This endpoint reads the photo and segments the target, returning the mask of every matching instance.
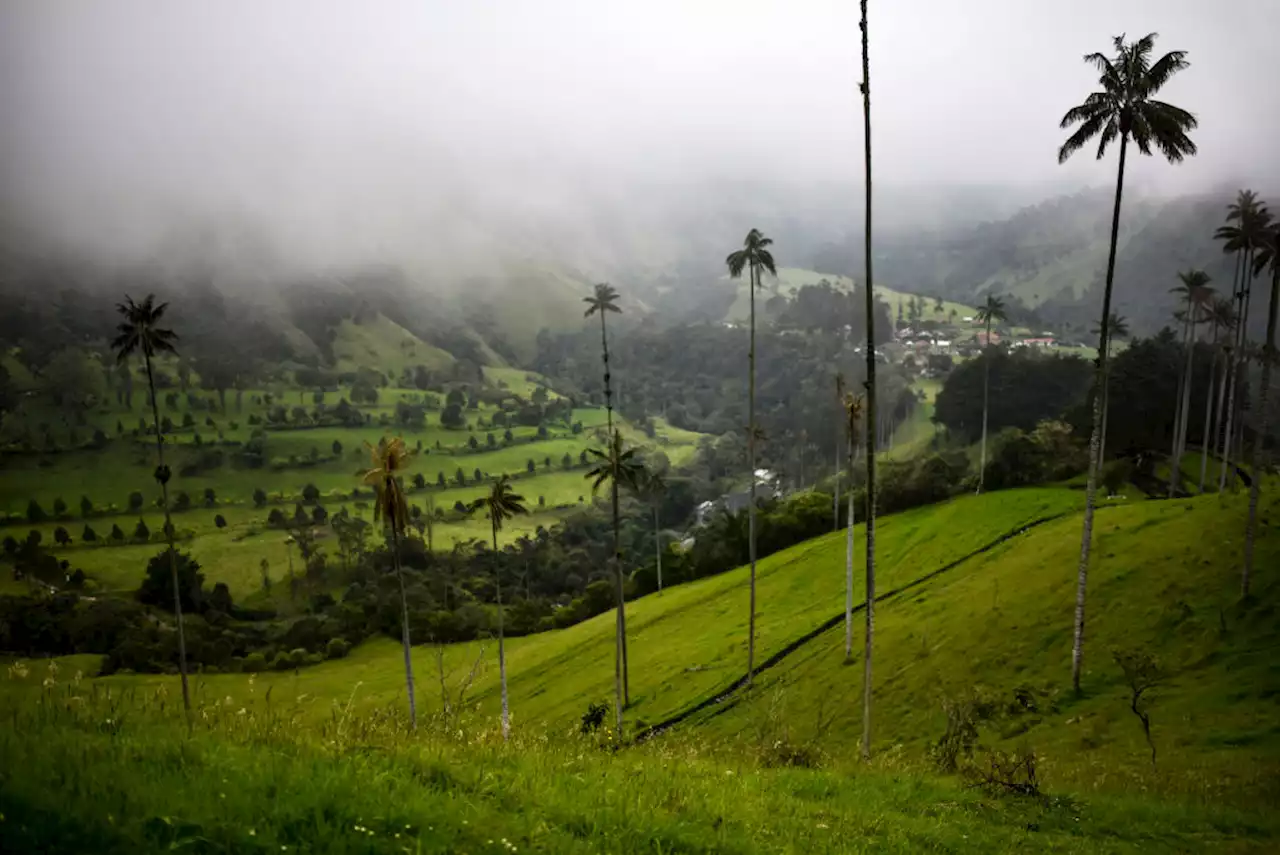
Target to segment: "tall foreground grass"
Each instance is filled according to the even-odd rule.
[[[1230,845],[1231,851],[1274,851],[1280,822],[1266,815],[1163,803],[1136,796],[1078,799],[1055,793],[1042,800],[991,797],[886,759],[871,767],[828,758],[823,769],[767,768],[757,744],[713,745],[674,733],[638,746],[618,746],[606,730],[592,736],[516,729],[511,743],[461,717],[439,718],[412,736],[399,712],[351,714],[351,704],[334,703],[327,721],[304,724],[304,698],[269,697],[246,678],[245,701],[200,696],[190,737],[165,689],[121,691],[39,666],[17,664],[0,694],[0,852],[359,852],[363,853],[646,852],[1160,852]]]

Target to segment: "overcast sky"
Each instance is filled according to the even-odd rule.
[[[104,231],[133,223],[144,232],[178,215],[233,209],[248,210],[301,233],[368,228],[402,232],[401,241],[443,211],[469,207],[475,217],[573,209],[583,196],[638,186],[679,195],[709,178],[817,182],[857,179],[862,170],[857,5],[853,0],[248,0],[0,0],[0,174],[10,205],[65,221],[73,231]],[[888,193],[894,184],[1103,183],[1113,180],[1114,161],[1096,165],[1089,151],[1058,167],[1059,118],[1097,84],[1081,55],[1110,48],[1111,35],[1160,32],[1157,50],[1186,49],[1192,64],[1163,94],[1198,115],[1201,155],[1186,165],[1140,164],[1134,179],[1173,189],[1274,180],[1280,134],[1280,89],[1274,57],[1280,0],[1233,0],[1227,8],[1192,0],[871,0],[872,70],[877,179]]]

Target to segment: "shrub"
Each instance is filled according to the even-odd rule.
[[[328,640],[325,650],[325,657],[328,659],[338,659],[343,658],[349,653],[351,646],[344,638],[339,637]]]
[[[590,702],[586,712],[581,716],[580,733],[585,734],[595,733],[603,723],[610,708],[608,702]]]
[[[136,596],[140,602],[169,611],[174,609],[174,596],[173,577],[168,549],[163,549],[150,559],[146,568],[146,574]],[[181,603],[184,612],[199,612],[205,608],[205,599],[203,587],[204,577],[200,570],[200,565],[185,551],[176,551],[175,558]]]
[[[272,527],[282,527],[286,525],[287,520],[283,512],[280,508],[273,508],[270,512],[267,519],[267,524]]]
[[[141,509],[144,503],[144,498],[142,493],[138,491],[129,493],[127,506],[129,511],[133,512]]]
[[[85,542],[95,542],[97,538],[96,532],[86,523],[82,532],[82,540]]]
[[[313,484],[309,483],[304,486],[302,493],[303,502],[314,503],[318,501],[320,494],[319,489]]]
[[[71,542],[71,538],[69,533],[66,528],[62,526],[58,526],[55,530],[54,535],[55,542],[60,546],[68,546]]]
[[[82,496],[80,502],[81,516],[87,518],[93,513],[94,507],[92,501],[86,496]]]
[[[147,541],[150,537],[150,532],[143,519],[139,519],[133,535],[134,539],[140,541]]]
[[[245,656],[241,664],[242,671],[250,673],[255,673],[267,670],[267,662],[265,656],[260,652],[254,652]]]
[[[184,511],[189,509],[191,505],[191,500],[189,495],[184,491],[179,491],[175,497],[174,510],[180,511]]]
[[[47,520],[47,514],[35,499],[30,499],[26,512],[28,521],[32,523],[39,523]]]
[[[214,522],[215,526],[219,529],[222,529],[226,527],[227,523],[223,515],[219,514],[215,515]]]
[[[111,534],[110,532],[110,537],[113,541],[122,542],[125,538],[125,534],[118,524],[113,524]]]
[[[255,507],[260,508],[266,505],[268,497],[266,493],[260,488],[255,488],[253,492],[253,500]]]
[[[213,507],[216,503],[216,494],[214,489],[208,486],[203,492],[203,500],[206,507]]]

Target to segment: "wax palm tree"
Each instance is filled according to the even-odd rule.
[[[1243,401],[1243,388],[1247,363],[1244,357],[1248,338],[1248,318],[1251,301],[1252,281],[1260,269],[1254,265],[1254,256],[1264,246],[1271,219],[1271,213],[1252,190],[1241,190],[1234,204],[1228,206],[1227,224],[1216,230],[1215,238],[1224,241],[1223,250],[1227,253],[1236,253],[1238,275],[1234,292],[1238,322],[1233,343],[1235,361],[1228,363],[1228,396],[1225,414],[1226,424],[1224,432],[1219,480],[1219,490],[1225,489],[1228,474],[1235,471],[1230,465],[1231,450],[1242,442],[1243,419],[1238,411]]]
[[[605,481],[609,481],[611,489],[613,552],[616,612],[615,631],[615,672],[616,720],[619,737],[622,732],[622,717],[624,708],[629,705],[629,677],[627,664],[625,608],[620,538],[619,487],[637,489],[644,471],[633,447],[624,449],[620,432],[615,430],[611,436],[609,445],[605,450],[589,449],[589,453],[596,461],[596,465],[585,474],[585,478],[592,481],[593,495]]]
[[[1097,158],[1101,160],[1110,145],[1119,140],[1119,161],[1101,318],[1101,330],[1095,388],[1105,388],[1107,373],[1107,344],[1126,157],[1130,140],[1143,155],[1151,155],[1155,147],[1171,162],[1179,162],[1197,150],[1187,133],[1198,125],[1191,113],[1155,98],[1158,92],[1176,73],[1189,67],[1185,51],[1171,51],[1152,63],[1151,57],[1157,35],[1152,33],[1129,44],[1122,35],[1114,39],[1115,57],[1097,53],[1086,55],[1084,61],[1098,70],[1101,88],[1065,114],[1060,124],[1063,129],[1079,125],[1057,152],[1060,164],[1097,137],[1099,142]],[[1077,695],[1080,691],[1087,573],[1097,489],[1101,427],[1101,396],[1095,396],[1081,549],[1078,572],[1072,664],[1072,682]]]
[[[657,585],[657,591],[660,596],[663,588],[662,579],[662,544],[661,539],[660,516],[661,503],[666,493],[667,485],[664,475],[656,470],[644,469],[640,478],[639,489],[640,494],[650,504],[653,516],[655,543],[655,550]]]
[[[872,146],[869,59],[869,30],[866,0],[860,0],[860,15],[862,79],[859,85],[863,104],[864,132],[864,252],[866,347],[866,391],[865,420],[867,435],[865,450],[867,463],[866,568],[866,632],[865,637],[862,753],[865,760],[870,758],[872,680],[872,653],[874,629],[875,579],[876,462],[875,430],[877,426],[874,316],[874,290],[872,240]]]
[[[594,286],[593,296],[584,298],[583,302],[589,305],[583,316],[588,318],[595,314],[599,314],[601,327],[602,357],[604,372],[604,389],[607,419],[607,430],[611,436],[613,432],[612,409],[612,391],[608,349],[606,316],[610,313],[621,313],[621,309],[617,306],[618,291],[606,283],[599,283]]]
[[[172,474],[164,459],[164,439],[162,431],[152,365],[153,358],[160,353],[176,353],[175,343],[178,337],[173,331],[159,326],[169,303],[156,303],[154,294],[149,294],[140,302],[134,302],[128,295],[116,308],[122,319],[117,328],[117,335],[111,344],[119,364],[124,365],[132,354],[140,353],[144,362],[153,414],[153,426],[156,443],[157,465],[153,475],[161,489],[169,561],[174,593],[174,606],[179,648],[179,666],[184,707],[189,726],[191,709],[186,654],[184,621],[181,603],[174,534],[167,485]]]
[[[1202,463],[1200,477],[1199,492],[1204,494],[1209,456],[1217,449],[1217,438],[1222,425],[1222,409],[1224,404],[1229,362],[1230,347],[1225,335],[1232,333],[1236,322],[1234,304],[1231,298],[1217,297],[1211,301],[1209,309],[1209,321],[1212,326],[1214,360],[1211,369],[1210,397],[1206,404],[1206,415],[1201,450]],[[1223,364],[1223,376],[1219,380],[1217,368],[1220,360]],[[1217,386],[1216,400],[1213,399],[1215,382]],[[1210,421],[1210,403],[1212,403],[1212,425]]]
[[[1254,436],[1249,463],[1251,476],[1242,578],[1242,598],[1249,596],[1255,544],[1257,512],[1263,470],[1260,466],[1259,451],[1266,441],[1269,427],[1269,396],[1273,366],[1277,360],[1276,338],[1277,314],[1280,309],[1280,223],[1270,229],[1255,256],[1253,272],[1258,273],[1268,269],[1272,278],[1267,316],[1265,347],[1262,354],[1262,374],[1259,398],[1260,421]]]
[[[992,295],[988,295],[984,304],[978,309],[977,317],[980,322],[984,323],[986,332],[984,360],[983,409],[981,448],[978,478],[977,493],[981,493],[984,481],[988,430],[989,390],[989,376],[991,356],[991,329],[994,322],[1002,322],[1007,320],[1007,315],[1003,301]]]
[[[468,506],[469,514],[483,508],[489,517],[491,525],[493,567],[498,621],[498,654],[500,678],[501,712],[501,730],[504,741],[510,738],[510,716],[504,644],[505,640],[503,608],[501,594],[500,567],[500,553],[497,540],[498,531],[502,529],[504,523],[518,514],[526,514],[527,510],[522,496],[515,494],[511,486],[509,476],[504,474],[493,483],[489,493],[472,501]]]
[[[846,468],[850,487],[848,497],[848,506],[846,528],[846,593],[845,616],[845,659],[852,659],[853,641],[853,569],[855,512],[853,484],[855,451],[857,446],[857,433],[860,426],[864,402],[862,396],[856,396],[851,393],[845,393],[842,403],[844,428],[846,436]]]
[[[411,728],[416,729],[416,697],[411,655],[411,644],[406,587],[400,557],[400,543],[410,519],[407,501],[401,481],[411,455],[402,438],[384,438],[375,447],[366,441],[364,445],[370,456],[370,468],[363,473],[361,482],[374,488],[374,521],[383,523],[385,530],[390,533],[392,541],[392,560],[400,591],[402,643]]]
[[[1103,398],[1102,431],[1099,446],[1099,466],[1105,465],[1106,458],[1105,453],[1109,419],[1109,377],[1102,391]],[[1108,323],[1110,334],[1106,345],[1109,351],[1113,340],[1127,338],[1130,333],[1126,318],[1112,313]],[[1093,330],[1094,335],[1100,335],[1100,325]]]
[[[731,278],[739,278],[745,270],[749,276],[749,293],[750,313],[748,361],[749,365],[748,392],[749,423],[748,428],[748,455],[750,475],[748,516],[750,572],[748,659],[747,684],[751,684],[754,668],[755,619],[756,607],[756,533],[755,529],[756,505],[756,437],[755,384],[756,366],[755,343],[755,292],[761,285],[761,277],[765,271],[776,277],[776,268],[773,256],[769,248],[773,242],[753,227],[747,235],[742,248],[729,254],[725,260]]]
[[[1184,344],[1186,356],[1175,415],[1173,445],[1170,461],[1169,496],[1174,496],[1181,482],[1181,459],[1184,451],[1192,397],[1192,376],[1196,334],[1196,327],[1204,318],[1206,304],[1212,299],[1213,289],[1209,286],[1210,278],[1203,270],[1188,270],[1177,274],[1181,284],[1170,291],[1178,295],[1183,304]]]

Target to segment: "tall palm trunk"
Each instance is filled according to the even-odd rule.
[[[980,466],[978,476],[978,484],[976,492],[981,494],[984,482],[988,431],[989,381],[991,320],[989,316],[986,325],[986,338],[984,358],[982,432],[980,458]]]
[[[1250,275],[1251,253],[1245,250],[1243,261],[1240,288],[1236,298],[1240,308],[1237,314],[1237,325],[1234,337],[1235,354],[1229,375],[1230,379],[1228,392],[1219,483],[1219,492],[1226,490],[1228,478],[1234,483],[1234,469],[1230,463],[1230,457],[1235,441],[1235,433],[1236,423],[1239,418],[1237,397],[1242,395],[1242,377],[1244,370],[1246,327],[1247,320],[1244,316],[1244,308],[1246,304],[1247,280]]]
[[[750,563],[749,624],[747,686],[752,684],[754,669],[756,599],[756,444],[755,397],[756,364],[755,359],[755,293],[759,271],[756,264],[752,262],[749,275],[750,303],[749,353],[749,403],[748,452],[750,473],[748,519],[749,527],[749,557]]]
[[[854,500],[854,492],[852,488],[854,469],[854,445],[852,432],[855,428],[851,424],[848,441],[847,458],[847,469],[850,486],[847,499],[848,503],[846,531],[846,592],[845,615],[845,657],[847,661],[852,658],[853,640],[853,570],[855,513]]]
[[[491,514],[491,527],[493,550],[494,575],[498,623],[498,654],[500,677],[501,715],[501,730],[504,741],[509,739],[510,731],[510,720],[508,686],[505,656],[504,610],[502,605],[499,557],[497,534],[496,516]]]
[[[1089,468],[1080,556],[1078,566],[1072,659],[1072,682],[1075,693],[1079,695],[1082,668],[1087,578],[1100,463],[1099,454],[1101,443],[1102,399],[1108,376],[1109,326],[1122,198],[1128,135],[1125,131],[1121,136],[1119,160],[1100,331],[1099,356],[1093,406],[1093,424],[1090,442]]]
[[[1188,316],[1185,324],[1184,343],[1186,357],[1179,396],[1180,403],[1174,428],[1174,446],[1170,462],[1169,492],[1170,498],[1175,495],[1181,483],[1181,459],[1185,445],[1191,400],[1191,382],[1194,352],[1194,329],[1193,306],[1188,302]]]
[[[149,354],[144,353],[144,357],[153,412],[153,424],[156,437],[157,465],[155,476],[161,487],[164,518],[164,527],[168,548],[168,555],[174,594],[174,605],[179,647],[179,661],[183,701],[189,727],[191,709],[185,639],[185,629],[180,594],[181,588],[177,568],[174,528],[172,524],[167,485],[170,477],[170,472],[164,462],[163,437],[161,430],[151,359]]]
[[[860,20],[863,78],[861,84],[864,118],[865,199],[865,233],[864,238],[867,381],[867,406],[866,413],[867,435],[866,595],[866,631],[865,635],[862,752],[864,759],[870,758],[872,686],[872,654],[874,634],[875,575],[876,433],[877,423],[876,397],[872,235],[872,151],[867,0],[860,0]]]
[[[1212,424],[1215,417],[1214,396],[1219,358],[1218,349],[1218,328],[1216,323],[1213,328],[1211,349],[1212,357],[1209,385],[1205,402],[1205,410],[1202,431],[1201,454],[1201,465],[1199,483],[1199,493],[1204,494],[1208,461],[1210,450]]]
[[[1106,465],[1106,445],[1109,420],[1109,378],[1105,378],[1102,392],[1103,402],[1101,435],[1099,445],[1097,466],[1100,468]],[[1110,343],[1108,341],[1107,346],[1109,350]]]
[[[1238,380],[1240,392],[1237,404],[1236,423],[1236,434],[1233,440],[1233,444],[1241,461],[1244,457],[1244,443],[1245,411],[1249,409],[1247,395],[1249,388],[1250,359],[1248,345],[1249,340],[1248,323],[1251,307],[1252,283],[1253,278],[1252,269],[1253,256],[1251,251],[1249,260],[1246,264],[1240,328],[1240,340],[1241,344]],[[1233,468],[1229,474],[1233,491],[1236,485],[1237,469]]]
[[[620,555],[619,541],[618,498],[616,460],[611,473],[613,483],[612,498],[615,574],[615,593],[616,607],[615,630],[615,675],[619,730],[621,726],[621,711],[623,706],[629,705],[629,678],[627,664],[625,621],[625,600]],[[603,365],[604,367],[604,387],[606,402],[608,441],[612,443],[614,438],[611,376],[607,343],[607,328],[604,311],[600,311]]]
[[[401,565],[398,520],[392,520],[393,563],[399,585],[402,605],[402,642],[410,716],[411,729],[416,729],[416,697],[411,657],[411,646],[406,588]]]
[[[653,508],[653,512],[655,536],[655,552],[658,594],[662,594],[662,555],[661,534],[659,516],[659,504],[655,502]]]
[[[1260,420],[1250,452],[1250,471],[1252,476],[1245,535],[1244,563],[1242,575],[1242,599],[1249,596],[1255,544],[1257,514],[1263,470],[1260,466],[1260,448],[1265,444],[1269,427],[1269,393],[1272,376],[1272,367],[1276,357],[1276,335],[1277,313],[1280,308],[1280,264],[1277,264],[1273,276],[1270,298],[1259,400]]]

